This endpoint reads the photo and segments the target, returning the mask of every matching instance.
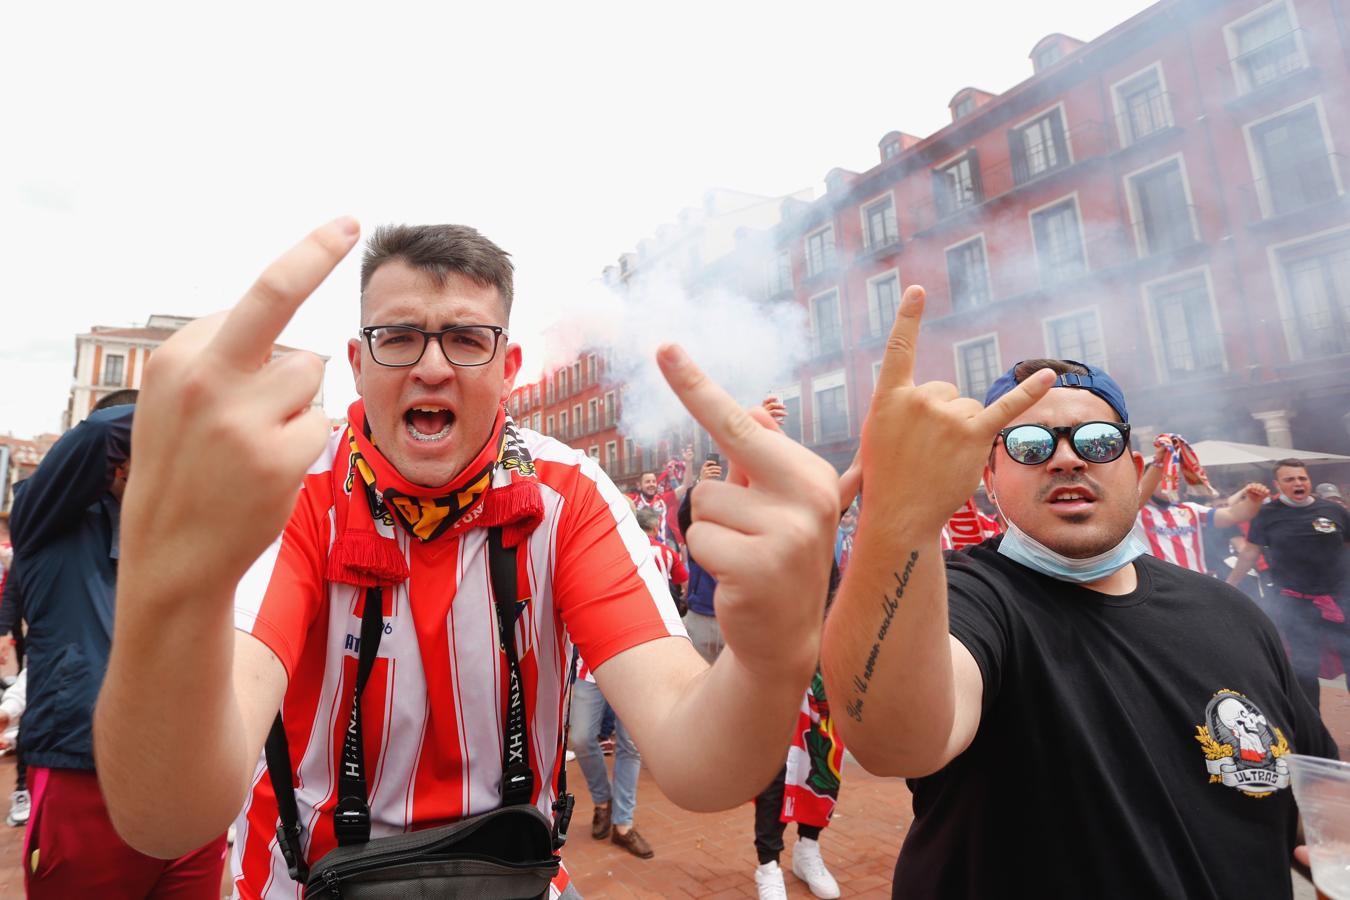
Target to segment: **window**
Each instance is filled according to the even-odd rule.
[[[618,472],[618,455],[617,442],[611,441],[606,443],[605,448],[605,468],[608,473],[612,474]]]
[[[979,203],[982,199],[982,195],[976,155],[972,150],[960,159],[935,171],[933,178],[935,194],[939,216],[948,216],[962,209]]]
[[[1046,172],[1068,165],[1069,157],[1066,137],[1061,115],[1057,109],[1010,133],[1011,149],[1015,182],[1021,184]]]
[[[842,337],[838,293],[832,291],[826,294],[811,299],[812,332],[815,339],[815,355],[822,355],[842,351]]]
[[[814,410],[815,442],[820,443],[846,439],[849,435],[848,413],[845,381],[843,371],[813,379],[812,388]]]
[[[1281,4],[1231,28],[1231,46],[1235,53],[1233,62],[1240,92],[1245,93],[1268,84],[1303,68],[1305,64],[1296,31],[1293,29],[1287,6]]]
[[[806,237],[806,259],[808,276],[813,276],[834,268],[836,263],[833,226],[828,226]]]
[[[899,155],[901,151],[901,145],[899,141],[893,141],[885,144],[883,148],[883,156],[885,160],[889,160]]]
[[[983,401],[988,389],[1000,374],[998,357],[997,338],[992,335],[987,337],[956,345],[959,383],[962,395]]]
[[[1069,199],[1031,214],[1031,222],[1038,263],[1043,283],[1052,284],[1084,273],[1086,269],[1081,229],[1076,201]]]
[[[1040,72],[1052,65],[1061,59],[1063,55],[1062,45],[1055,43],[1042,49],[1035,54],[1033,61],[1034,72]]]
[[[785,435],[800,443],[803,439],[802,426],[802,408],[799,388],[777,392],[786,410],[786,418],[779,424]]]
[[[623,459],[626,470],[631,470],[634,466],[637,460],[634,443],[630,438],[625,438],[623,444]]]
[[[539,387],[537,383],[530,386],[530,401],[532,406],[538,406],[540,401]]]
[[[1171,112],[1161,84],[1159,69],[1155,67],[1117,86],[1115,90],[1119,112],[1121,142],[1127,146],[1172,125]]]
[[[1298,351],[1304,357],[1318,357],[1350,352],[1350,234],[1343,234],[1329,241],[1324,241],[1281,255],[1281,264],[1290,300],[1292,319],[1289,330],[1297,340]]]
[[[554,393],[554,379],[545,379],[545,405],[552,405],[554,401],[553,397]]]
[[[124,379],[124,370],[125,356],[109,354],[104,357],[104,364],[101,384],[122,386]]]
[[[587,453],[590,457],[598,462],[600,461],[600,447],[597,445],[592,445],[588,448]]]
[[[954,121],[974,111],[975,107],[975,99],[973,95],[967,95],[959,100],[953,105],[952,114]]]
[[[604,394],[604,424],[606,428],[614,427],[616,419],[615,394],[611,391]]]
[[[886,246],[895,243],[899,238],[893,199],[889,195],[864,207],[862,213],[863,217],[865,246],[870,249]]]
[[[598,398],[593,398],[588,400],[587,407],[587,414],[588,431],[593,432],[598,430],[600,426],[599,419],[599,402]]]
[[[1069,359],[1101,367],[1107,364],[1098,316],[1094,310],[1085,310],[1045,320],[1046,345],[1048,358]]]
[[[541,415],[536,412],[532,418],[532,430],[539,432],[541,423]]]
[[[592,385],[596,384],[597,380],[597,358],[595,354],[590,354],[587,358],[588,383]]]
[[[558,420],[560,428],[556,436],[565,441],[570,439],[571,435],[569,431],[568,413],[565,411],[559,412]]]
[[[1309,104],[1291,112],[1252,126],[1249,132],[1263,176],[1259,193],[1267,210],[1274,215],[1286,213],[1337,195],[1338,191],[1316,106]]]
[[[893,273],[873,281],[868,284],[869,302],[869,333],[873,336],[879,336],[888,333],[894,321],[900,299],[899,277]]]
[[[946,256],[953,310],[962,310],[990,302],[990,290],[982,238],[976,238],[946,251]]]
[[[584,424],[582,413],[582,405],[576,404],[573,408],[573,416],[572,420],[573,426],[573,436],[578,437],[583,434]]]
[[[571,392],[575,392],[581,389],[583,385],[582,372],[582,365],[579,359],[573,363],[569,387]]]
[[[784,250],[777,253],[768,265],[767,278],[767,296],[772,297],[791,291],[793,285],[792,281],[791,258],[789,251]]]
[[[1142,256],[1172,251],[1192,243],[1196,240],[1179,160],[1174,160],[1130,178],[1136,213],[1135,230]]]
[[[1223,366],[1222,350],[1209,298],[1207,283],[1203,274],[1197,273],[1149,288],[1163,369],[1168,376],[1175,376],[1220,371]]]

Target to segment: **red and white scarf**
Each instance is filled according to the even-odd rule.
[[[1181,435],[1173,433],[1162,433],[1155,438],[1154,447],[1170,451],[1162,465],[1163,476],[1156,490],[1172,502],[1180,502],[1181,490],[1183,480],[1193,494],[1204,497],[1215,497],[1219,492],[1212,487],[1205,471],[1192,447]]]
[[[820,827],[828,825],[837,802],[844,752],[844,746],[835,729],[821,675],[817,671],[804,697],[785,772],[784,799],[781,820]]]
[[[395,522],[418,541],[430,541],[446,535],[457,536],[472,528],[502,526],[503,544],[510,547],[520,544],[543,519],[543,503],[532,459],[504,408],[499,411],[490,437],[478,455],[450,482],[434,489],[415,485],[402,476],[376,447],[365,419],[363,400],[358,400],[349,407],[347,433],[348,465],[333,465],[335,514],[341,529],[329,553],[326,577],[329,581],[367,587],[389,587],[408,579],[408,565],[392,530]],[[377,520],[387,528],[377,528]]]

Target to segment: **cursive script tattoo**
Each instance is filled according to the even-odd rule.
[[[868,692],[881,649],[881,645],[887,636],[919,556],[918,551],[911,552],[902,572],[893,572],[896,584],[892,593],[880,599],[883,617],[874,642],[865,661],[862,674],[853,676],[852,683],[856,696],[845,705],[845,712],[856,721],[861,722],[863,718],[864,695]]]

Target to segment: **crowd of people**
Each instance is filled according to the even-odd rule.
[[[913,383],[924,292],[912,286],[901,301],[855,461],[843,475],[778,429],[787,409],[774,397],[747,411],[702,372],[681,347],[663,346],[656,360],[672,389],[718,449],[697,465],[690,449],[625,495],[587,455],[513,423],[504,407],[522,358],[509,336],[513,268],[505,251],[464,226],[381,227],[361,261],[359,329],[346,348],[359,396],[338,431],[310,406],[323,366],[303,352],[260,364],[293,312],[358,241],[357,224],[342,218],[314,232],[273,264],[230,312],[190,323],[153,355],[140,394],[115,395],[63,437],[15,495],[0,617],[18,643],[26,689],[0,699],[0,726],[22,719],[16,744],[25,769],[10,824],[26,824],[22,866],[30,896],[216,896],[225,854],[238,897],[293,897],[312,874],[339,896],[352,853],[367,853],[361,880],[406,880],[407,832],[426,833],[482,863],[469,871],[426,849],[420,877],[487,897],[508,878],[539,877],[539,896],[582,896],[558,858],[572,810],[564,776],[569,743],[595,806],[590,835],[645,860],[660,852],[636,828],[641,767],[673,802],[695,811],[754,804],[745,832],[758,857],[752,880],[760,898],[785,897],[784,832],[796,822],[790,870],[819,898],[841,895],[822,853],[848,751],[868,772],[908,778],[915,813],[895,866],[894,897],[1287,897],[1298,824],[1286,755],[1339,755],[1317,709],[1326,660],[1350,667],[1346,549],[1350,518],[1336,485],[1315,485],[1297,458],[1222,498],[1180,434],[1133,453],[1125,394],[1105,370],[1070,360],[1024,360],[1002,375],[981,403],[942,383]],[[612,775],[600,742],[607,708],[615,714]],[[537,824],[546,849],[517,861],[522,846]]]

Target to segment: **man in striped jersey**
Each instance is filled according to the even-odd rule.
[[[289,744],[305,858],[312,864],[333,847],[335,793],[366,589],[379,588],[385,628],[360,708],[372,838],[435,826],[501,805],[504,677],[488,570],[487,527],[500,527],[504,545],[517,547],[519,597],[515,637],[524,690],[535,803],[551,814],[566,663],[572,644],[580,649],[665,794],[692,810],[724,809],[750,798],[777,770],[816,660],[839,492],[829,464],[776,431],[765,413],[741,409],[676,346],[661,347],[657,361],[676,394],[734,464],[738,474],[699,493],[688,543],[719,581],[717,602],[728,651],[710,669],[685,638],[664,580],[622,494],[587,456],[510,422],[503,409],[521,362],[520,347],[506,342],[513,270],[505,252],[463,226],[395,227],[377,231],[362,262],[361,334],[347,351],[359,396],[340,432],[311,403],[323,373],[317,357],[297,352],[267,363],[267,350],[298,307],[357,241],[359,226],[345,217],[322,227],[276,261],[228,314],[193,322],[158,350],[147,368],[133,442],[143,476],[128,490],[123,517],[119,616],[95,729],[101,781],[113,819],[125,840],[147,853],[172,857],[218,833],[238,813],[233,869],[239,896],[295,896],[276,838],[277,806],[259,754],[279,709]],[[710,731],[729,738],[694,746],[686,736]]]
[[[1250,483],[1228,498],[1226,505],[1213,507],[1190,501],[1173,501],[1159,490],[1162,477],[1162,466],[1170,449],[1159,447],[1154,459],[1141,479],[1139,521],[1153,556],[1202,574],[1210,574],[1212,570],[1205,560],[1202,533],[1204,527],[1227,528],[1254,519],[1270,492],[1267,487],[1259,483]]]

